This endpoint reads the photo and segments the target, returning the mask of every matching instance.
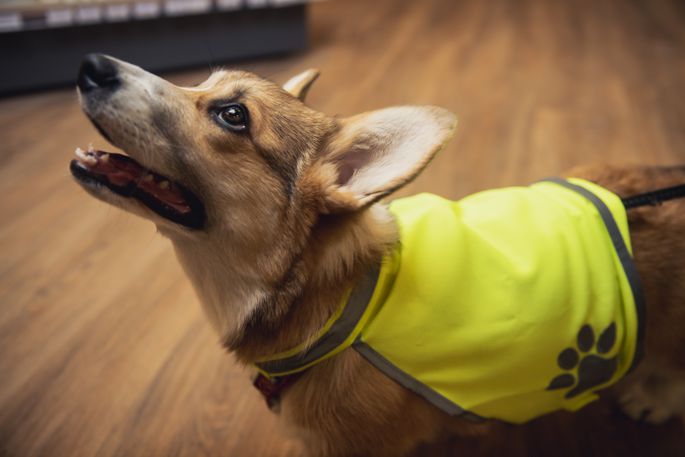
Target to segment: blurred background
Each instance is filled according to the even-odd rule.
[[[73,87],[79,60],[87,52],[105,52],[140,65],[184,86],[199,83],[218,65],[246,69],[280,82],[308,67],[319,67],[323,73],[310,92],[308,104],[328,114],[344,116],[396,104],[435,104],[453,110],[460,120],[455,138],[420,178],[397,195],[428,191],[455,199],[485,188],[526,183],[560,173],[577,164],[608,163],[673,164],[685,162],[685,3],[680,0],[336,0],[312,2],[291,0],[0,0],[0,456],[303,456],[296,444],[280,432],[246,375],[222,349],[202,315],[198,302],[166,242],[150,224],[88,197],[71,179],[67,166],[76,145],[111,149],[81,114]],[[574,415],[559,412],[522,427],[504,427],[484,439],[454,439],[418,450],[416,456],[496,455],[500,456],[685,455],[682,424],[675,420],[658,427],[632,422],[617,412],[609,401],[601,401]]]

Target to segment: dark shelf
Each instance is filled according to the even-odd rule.
[[[103,52],[142,66],[151,71],[161,71],[199,65],[216,65],[237,59],[290,52],[304,49],[307,43],[306,22],[306,5],[299,3],[290,6],[251,8],[241,3],[236,10],[220,10],[222,0],[211,1],[211,12],[188,11],[189,5],[205,5],[207,0],[167,0],[159,16],[146,19],[129,19],[118,22],[107,21],[101,13],[99,23],[45,27],[46,10],[25,12],[28,18],[33,13],[33,22],[24,20],[22,29],[0,33],[0,60],[4,62],[0,77],[0,94],[4,94],[73,83],[80,59],[89,52]],[[186,10],[169,7],[174,1],[178,5],[185,4]],[[111,5],[100,5],[101,10]]]

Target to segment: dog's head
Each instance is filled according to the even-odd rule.
[[[380,110],[342,119],[331,118],[306,106],[302,99],[319,73],[311,69],[291,79],[282,87],[244,71],[217,71],[197,87],[181,88],[130,64],[102,55],[89,55],[84,60],[77,80],[82,108],[104,137],[128,155],[78,150],[70,169],[78,182],[95,197],[154,221],[160,231],[175,241],[219,246],[238,263],[250,264],[249,257],[262,259],[255,268],[266,282],[276,282],[295,256],[299,255],[316,222],[324,214],[342,215],[360,212],[414,178],[448,139],[456,123],[452,113],[437,107],[399,107]]]

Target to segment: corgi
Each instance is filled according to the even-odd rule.
[[[255,366],[260,372],[255,384],[312,456],[401,456],[445,434],[484,434],[499,420],[528,421],[527,400],[507,403],[502,410],[521,411],[515,415],[493,413],[476,400],[478,388],[461,399],[461,389],[442,386],[445,377],[467,378],[456,361],[438,374],[412,359],[403,366],[394,360],[425,347],[396,335],[393,352],[382,344],[392,338],[377,334],[384,303],[396,302],[399,310],[434,283],[445,290],[444,274],[424,275],[425,281],[402,280],[405,260],[415,257],[453,269],[455,285],[469,283],[458,276],[490,254],[466,256],[474,238],[460,237],[459,251],[432,245],[437,235],[465,219],[481,221],[505,217],[473,205],[474,198],[458,204],[429,197],[389,206],[380,201],[415,178],[452,136],[457,118],[445,109],[427,106],[392,107],[345,118],[332,118],[305,105],[305,96],[320,72],[311,69],[292,78],[282,87],[245,71],[217,71],[196,87],[178,87],[131,64],[94,53],[83,60],[78,77],[78,94],[83,111],[104,138],[127,154],[78,149],[70,167],[75,181],[94,197],[152,221],[170,242],[223,346],[243,364]],[[564,175],[576,179],[536,184],[508,195],[501,211],[526,207],[528,198],[545,201],[551,213],[561,206],[591,213],[603,229],[588,228],[592,240],[608,238],[597,204],[615,216],[614,241],[623,245],[624,264],[616,260],[621,256],[590,251],[587,262],[604,261],[615,292],[628,307],[615,311],[627,324],[579,325],[568,332],[572,340],[541,355],[550,358],[555,375],[545,380],[539,396],[542,414],[551,411],[546,399],[579,400],[568,409],[580,408],[618,372],[625,376],[613,388],[627,414],[656,423],[685,414],[685,290],[685,210],[682,200],[624,211],[618,198],[685,183],[685,167],[578,167]],[[413,248],[407,229],[421,224],[437,228],[421,238],[427,247]],[[487,342],[475,358],[483,369],[501,369],[503,357],[490,360]],[[526,303],[511,299],[510,319],[527,312]],[[496,388],[506,393],[524,383],[514,379],[498,381]],[[557,311],[575,289],[569,286],[554,295]],[[412,334],[431,347],[418,323]],[[631,315],[637,303],[645,307],[646,315]],[[459,338],[492,332],[488,331],[461,332]],[[510,343],[497,332],[492,344]],[[638,364],[638,357],[637,338],[646,355]],[[626,356],[612,348],[624,340]],[[445,320],[459,325],[464,312]],[[554,239],[539,251],[556,251]],[[460,287],[449,289],[459,304]],[[487,314],[491,308],[483,302],[477,312]],[[601,198],[598,204],[576,187]],[[594,366],[602,366],[602,374],[590,376]],[[499,298],[509,291],[490,287]],[[541,327],[536,324],[526,327],[533,333]],[[445,325],[431,321],[430,330]],[[455,268],[450,253],[461,262]],[[539,275],[528,272],[526,282]]]

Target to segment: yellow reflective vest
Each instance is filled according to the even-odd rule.
[[[389,207],[400,228],[400,244],[345,297],[340,309],[322,329],[314,345],[294,348],[256,364],[262,373],[272,378],[297,373],[351,346],[388,376],[449,414],[473,419],[494,418],[519,424],[557,409],[576,410],[597,398],[596,391],[617,382],[639,359],[644,330],[644,306],[639,280],[632,261],[626,213],[618,196],[585,180],[547,180],[528,187],[505,188],[478,193],[456,202],[426,193],[394,201]]]

